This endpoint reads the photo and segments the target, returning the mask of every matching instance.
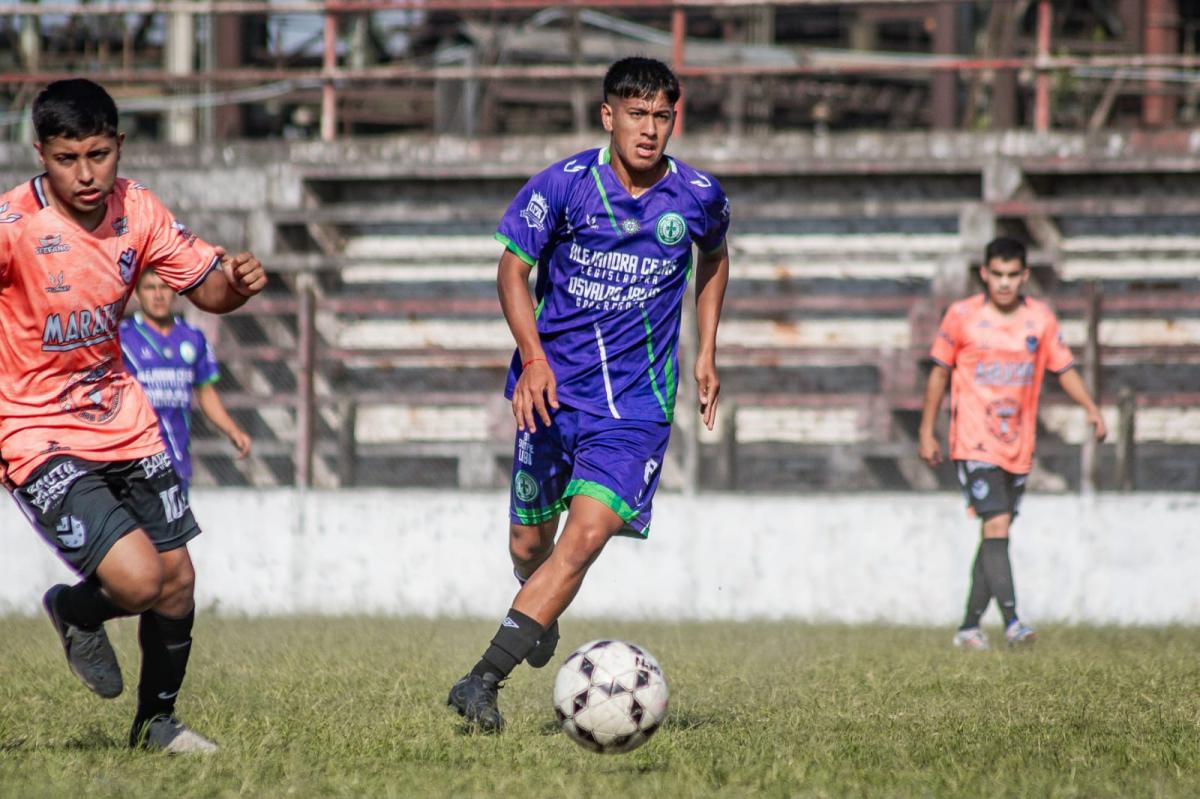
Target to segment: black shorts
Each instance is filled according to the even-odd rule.
[[[143,459],[114,462],[92,462],[69,456],[56,456],[39,466],[13,494],[23,513],[63,560],[80,575],[88,577],[97,569],[107,552],[121,537],[135,529],[141,528],[160,552],[177,549],[199,534],[200,530],[189,507],[185,490],[165,451]]]
[[[985,521],[993,517],[1006,513],[1016,517],[1024,492],[1027,475],[1011,473],[993,464],[977,461],[956,461],[958,477],[968,504],[979,518]]]

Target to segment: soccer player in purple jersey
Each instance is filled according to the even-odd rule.
[[[728,199],[714,178],[664,154],[675,123],[679,81],[666,65],[648,58],[626,58],[613,64],[605,77],[601,121],[611,136],[607,147],[583,151],[536,174],[514,198],[495,235],[505,246],[496,279],[502,308],[517,345],[506,385],[517,426],[510,505],[509,549],[521,587],[482,659],[451,690],[446,703],[482,731],[498,731],[503,725],[496,694],[502,682],[522,660],[537,668],[551,661],[559,637],[557,619],[574,598],[591,563],[615,534],[646,537],[674,411],[678,376],[677,354],[683,298],[694,267],[696,273],[699,352],[694,368],[702,423],[713,429],[720,385],[715,362],[716,334],[728,278],[729,260],[725,239],[730,216]],[[528,276],[537,267],[534,297],[528,291]],[[570,512],[556,542],[561,513]]]
[[[142,386],[158,417],[160,433],[185,492],[191,481],[190,434],[191,404],[193,389],[200,408],[207,418],[228,438],[241,458],[251,452],[251,438],[229,415],[214,385],[220,377],[217,361],[202,332],[173,313],[174,290],[150,268],[142,273],[135,290],[141,310],[121,322],[119,329],[123,359],[127,367]]]

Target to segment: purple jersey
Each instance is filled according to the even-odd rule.
[[[566,405],[598,415],[649,421],[669,421],[673,418],[678,373],[677,354],[682,302],[691,273],[693,243],[704,253],[721,247],[729,224],[729,203],[717,180],[669,157],[669,170],[663,178],[635,200],[621,184],[611,167],[608,147],[582,152],[535,175],[517,194],[500,223],[496,238],[515,254],[536,268],[537,327],[543,348],[556,377],[558,397]],[[512,360],[505,394],[510,398],[522,368],[518,353]]]
[[[177,317],[170,333],[164,336],[146,324],[141,312],[121,321],[119,332],[123,358],[129,370],[140,383],[158,416],[160,432],[178,474],[186,483],[191,477],[189,446],[192,393],[194,387],[214,382],[219,378],[218,364],[202,332]]]

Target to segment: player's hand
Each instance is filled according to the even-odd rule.
[[[252,441],[249,435],[239,427],[235,427],[234,429],[228,432],[227,436],[230,442],[237,451],[239,459],[245,458],[250,454],[252,446]]]
[[[935,467],[942,463],[943,457],[940,445],[935,435],[932,433],[920,432],[919,439],[918,453],[921,459],[931,467]]]
[[[694,374],[698,389],[699,410],[704,424],[709,431],[713,430],[715,423],[720,387],[720,382],[715,363],[715,358],[711,356],[701,356],[697,358]]]
[[[267,283],[267,276],[261,263],[251,252],[244,252],[231,256],[221,247],[215,248],[220,260],[221,268],[232,289],[237,293],[245,297],[252,297],[262,291]]]
[[[537,428],[536,422],[537,418],[541,419],[545,427],[551,426],[551,409],[555,410],[559,408],[556,391],[556,378],[547,361],[543,357],[530,362],[523,371],[514,389],[512,407],[518,430],[536,432]]]
[[[1107,428],[1099,408],[1088,412],[1087,417],[1088,422],[1094,427],[1094,436],[1096,441],[1100,442],[1104,441],[1107,435]]]

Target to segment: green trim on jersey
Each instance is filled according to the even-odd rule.
[[[567,509],[567,504],[563,498],[550,505],[541,508],[531,509],[523,509],[513,505],[513,511],[523,524],[539,524],[555,517],[563,512]]]
[[[666,421],[672,421],[672,412],[658,386],[654,368],[655,359],[652,336],[652,327],[647,313],[643,307],[641,311],[646,335],[646,346],[649,364],[648,373],[653,392],[658,402]],[[667,367],[669,373],[671,370],[669,357]]]
[[[577,479],[572,479],[568,485],[563,496],[564,500],[569,497],[577,495],[587,496],[604,504],[615,512],[623,521],[628,522],[637,517],[641,511],[635,510],[611,489],[594,481]]]
[[[538,261],[526,253],[513,241],[502,233],[496,232],[493,237],[505,246],[510,251],[531,266],[536,266]]]
[[[592,166],[591,172],[613,229],[620,234],[621,230],[618,225],[613,211],[608,198],[597,169]]]
[[[601,150],[598,157],[599,164],[611,164],[611,154],[609,146],[605,145]]]
[[[535,321],[539,319],[541,314],[544,309],[545,303],[545,297],[543,297],[538,303],[535,309]]]
[[[208,379],[194,384],[198,387],[215,384],[220,380],[220,374],[216,373]]]

